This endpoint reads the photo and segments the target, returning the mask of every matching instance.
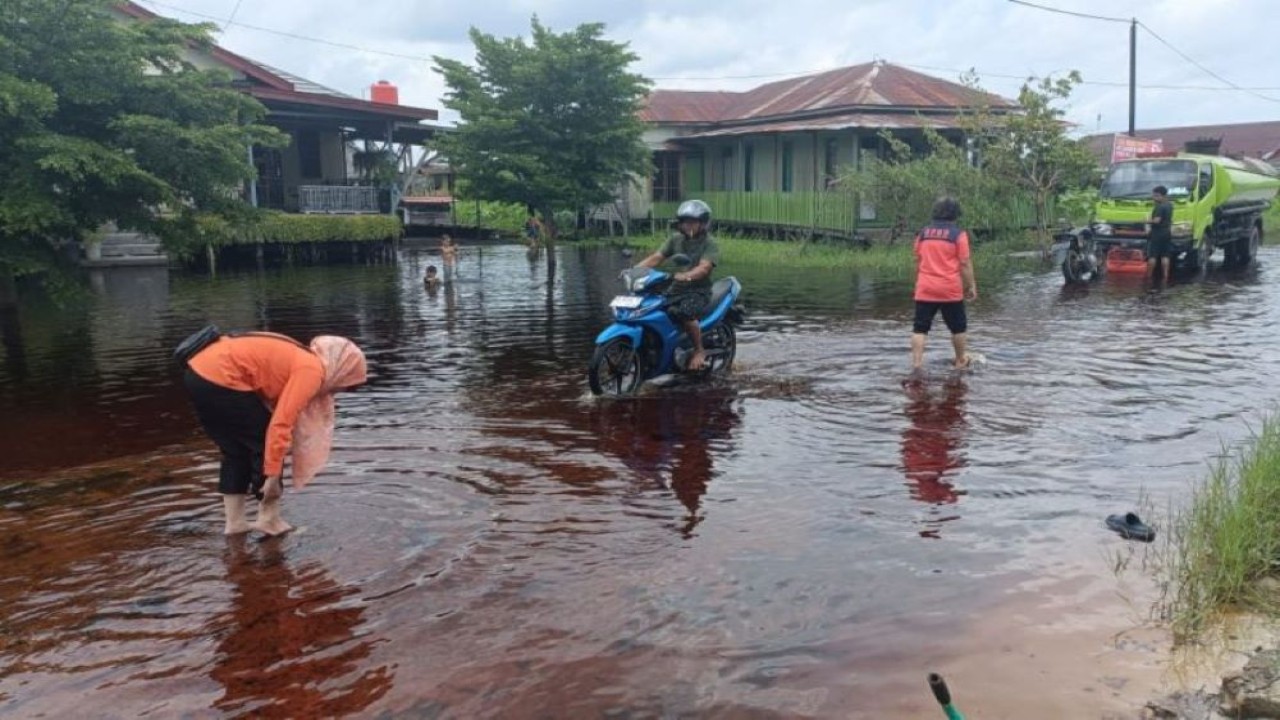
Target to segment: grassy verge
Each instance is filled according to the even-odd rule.
[[[721,263],[728,266],[772,266],[805,269],[845,269],[871,271],[887,274],[909,274],[915,270],[911,243],[906,241],[891,245],[874,245],[868,248],[836,244],[781,241],[717,234],[716,239],[721,251]],[[1025,242],[1020,238],[1012,238],[977,243],[973,252],[975,267],[980,270],[1000,269],[1028,261],[1008,257],[1010,252],[1024,249]],[[596,238],[565,243],[577,247],[620,247],[624,245],[622,238]],[[625,244],[634,248],[658,248],[665,238],[658,236],[633,236]]]
[[[1165,607],[1179,643],[1195,638],[1225,609],[1246,609],[1273,612],[1280,608],[1274,597],[1260,591],[1257,582],[1280,571],[1280,416],[1271,416],[1264,421],[1259,431],[1246,447],[1218,462],[1207,479],[1195,489],[1185,510],[1173,516],[1166,534],[1166,551],[1160,565],[1165,594]]]

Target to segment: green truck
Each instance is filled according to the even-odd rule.
[[[1144,155],[1112,164],[1102,184],[1092,226],[1095,242],[1104,252],[1113,247],[1143,247],[1147,240],[1149,219],[1153,208],[1152,189],[1159,185],[1166,186],[1174,209],[1172,231],[1176,261],[1185,266],[1204,271],[1217,248],[1222,250],[1224,262],[1232,266],[1245,266],[1255,258],[1263,233],[1262,216],[1280,190],[1280,179],[1269,165],[1260,161],[1181,152]]]

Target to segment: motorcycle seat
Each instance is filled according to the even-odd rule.
[[[711,289],[711,298],[705,313],[709,314],[717,308],[723,300],[731,291],[736,281],[733,277],[725,277],[714,282]]]

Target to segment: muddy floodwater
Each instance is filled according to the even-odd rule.
[[[970,316],[978,367],[961,377],[947,371],[945,337],[932,339],[926,378],[904,385],[911,306],[901,278],[778,268],[726,268],[742,280],[748,314],[732,379],[707,386],[648,390],[635,400],[598,402],[587,395],[584,369],[625,259],[618,251],[563,249],[555,277],[520,247],[467,248],[454,281],[428,293],[419,279],[436,254],[407,248],[396,265],[231,273],[213,280],[148,269],[96,273],[86,296],[56,304],[33,297],[0,320],[0,714],[5,717],[916,718],[942,717],[923,680],[931,670],[946,674],[960,708],[972,717],[1128,717],[1167,676],[1160,635],[1143,634],[1151,588],[1112,572],[1127,545],[1101,528],[1105,514],[1174,501],[1280,397],[1279,251],[1264,248],[1258,268],[1184,280],[1158,292],[1119,277],[1085,289],[1064,289],[1057,271],[1034,268],[985,277]],[[370,384],[342,399],[332,464],[305,492],[286,494],[284,515],[301,530],[280,540],[223,539],[213,446],[203,437],[166,361],[170,347],[210,318],[224,327],[262,327],[299,336],[345,334],[368,350]]]

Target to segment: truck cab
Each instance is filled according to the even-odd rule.
[[[1225,157],[1184,153],[1152,153],[1112,164],[1101,185],[1092,228],[1099,245],[1118,247],[1145,247],[1149,233],[1149,220],[1153,208],[1152,191],[1157,186],[1164,185],[1174,209],[1171,232],[1176,258],[1184,265],[1203,269],[1216,248],[1223,248],[1227,261],[1234,264],[1250,262],[1254,257],[1262,232],[1261,216],[1274,197],[1280,182],[1262,166]]]

